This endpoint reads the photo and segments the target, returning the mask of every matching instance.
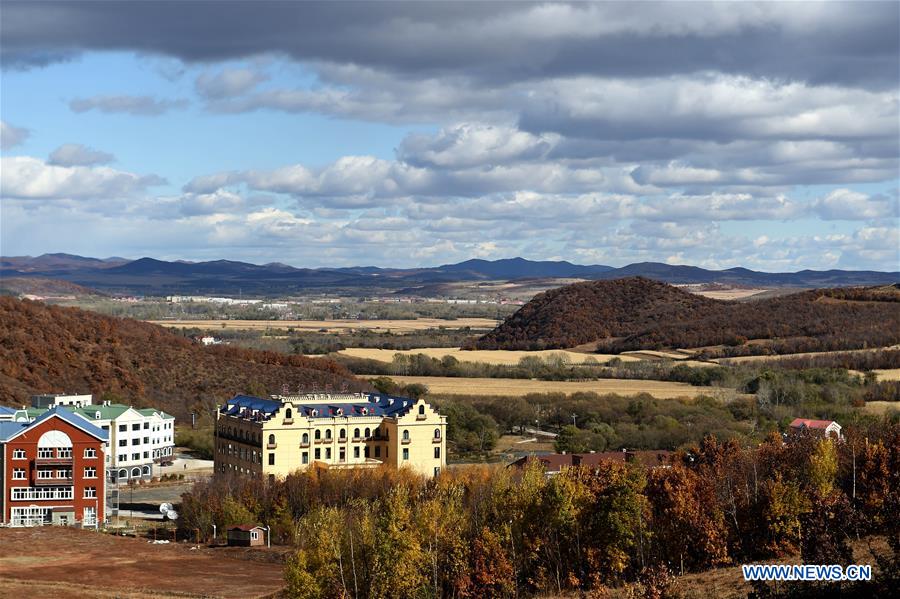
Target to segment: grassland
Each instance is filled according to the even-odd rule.
[[[759,355],[732,357],[714,359],[713,361],[724,365],[748,362],[756,362],[770,360],[777,360],[804,357],[813,357],[840,354],[869,353],[886,349],[900,349],[900,344],[887,347],[878,347],[866,349],[829,351],[819,352],[810,352],[774,355]]]
[[[407,320],[359,320],[355,319],[337,320],[156,320],[148,322],[170,328],[195,328],[209,330],[261,330],[274,329],[302,331],[323,331],[337,333],[364,330],[380,332],[405,333],[443,327],[447,329],[461,329],[467,327],[478,330],[492,330],[497,324],[497,320],[486,318],[459,318],[451,320],[435,318],[419,318]]]
[[[463,395],[470,396],[520,396],[530,393],[559,393],[594,392],[600,394],[610,394],[631,395],[646,393],[660,399],[668,399],[680,397],[693,397],[712,394],[717,391],[709,387],[696,387],[682,383],[659,381],[613,379],[604,379],[589,381],[549,381],[525,379],[476,378],[412,376],[391,376],[392,379],[405,385],[416,384],[423,384],[428,387],[430,395],[445,396]]]
[[[462,362],[477,362],[491,364],[516,365],[522,357],[538,357],[543,359],[550,357],[562,357],[574,364],[581,364],[590,359],[601,362],[617,357],[624,361],[639,361],[639,357],[626,355],[618,356],[602,354],[587,354],[563,350],[527,351],[501,350],[462,350],[458,348],[421,348],[401,351],[385,349],[359,348],[348,348],[337,353],[357,358],[371,359],[389,363],[393,360],[393,356],[397,353],[409,355],[423,354],[432,358],[441,359],[446,356],[451,356]]]

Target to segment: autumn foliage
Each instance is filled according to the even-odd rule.
[[[283,383],[293,388],[314,384],[340,386],[345,383],[354,391],[366,386],[333,361],[225,346],[203,347],[164,328],[136,320],[108,317],[77,309],[50,306],[36,302],[0,296],[0,404],[19,405],[27,403],[30,394],[51,392],[93,393],[137,406],[154,405],[182,418],[193,410],[204,410],[240,391],[264,394],[279,392]]]
[[[479,466],[451,468],[432,481],[403,470],[310,470],[273,482],[220,476],[182,496],[180,526],[209,533],[214,522],[218,527],[250,521],[271,525],[275,541],[295,546],[285,569],[288,597],[486,597],[603,595],[605,589],[627,585],[642,590],[638,596],[665,596],[673,573],[702,571],[708,568],[798,555],[808,563],[849,563],[848,540],[875,534],[896,537],[900,531],[900,424],[883,422],[864,430],[848,428],[846,441],[840,443],[809,436],[784,442],[777,434],[753,449],[707,437],[701,444],[676,454],[668,465],[648,469],[636,464],[605,462],[595,469],[569,469],[548,479],[535,465],[525,470]],[[898,581],[883,569],[877,582],[886,590]]]

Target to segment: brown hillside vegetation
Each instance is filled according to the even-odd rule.
[[[738,303],[698,297],[666,284],[638,277],[606,281],[577,283],[538,295],[497,328],[475,342],[478,349],[542,349],[571,347],[601,340],[598,350],[615,352],[670,347],[688,348],[721,345],[741,346],[748,339],[778,340],[771,349],[779,353],[846,349],[892,345],[900,341],[900,291],[896,287],[821,289],[756,301]]]
[[[0,296],[0,404],[15,405],[26,403],[30,394],[44,392],[89,392],[99,395],[110,393],[135,406],[154,405],[182,418],[193,410],[202,410],[238,392],[271,393],[280,391],[283,383],[292,388],[331,385],[336,389],[346,382],[350,390],[360,390],[368,387],[334,361],[224,346],[202,347],[159,326],[137,321],[103,316],[73,308],[64,308]]]

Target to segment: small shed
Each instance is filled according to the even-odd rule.
[[[267,529],[258,525],[235,525],[227,528],[227,546],[266,546],[266,539]]]
[[[811,419],[795,418],[790,424],[791,433],[795,435],[806,434],[810,434],[822,437],[833,438],[839,440],[842,438],[841,431],[841,427],[837,422],[829,420],[815,420]]]

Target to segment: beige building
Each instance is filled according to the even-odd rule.
[[[230,472],[244,475],[282,477],[315,464],[333,468],[375,467],[381,464],[410,468],[428,476],[437,475],[446,463],[446,417],[439,414],[425,401],[367,393],[313,394],[274,396],[266,399],[244,395],[236,396],[217,409],[215,466],[216,472]]]

